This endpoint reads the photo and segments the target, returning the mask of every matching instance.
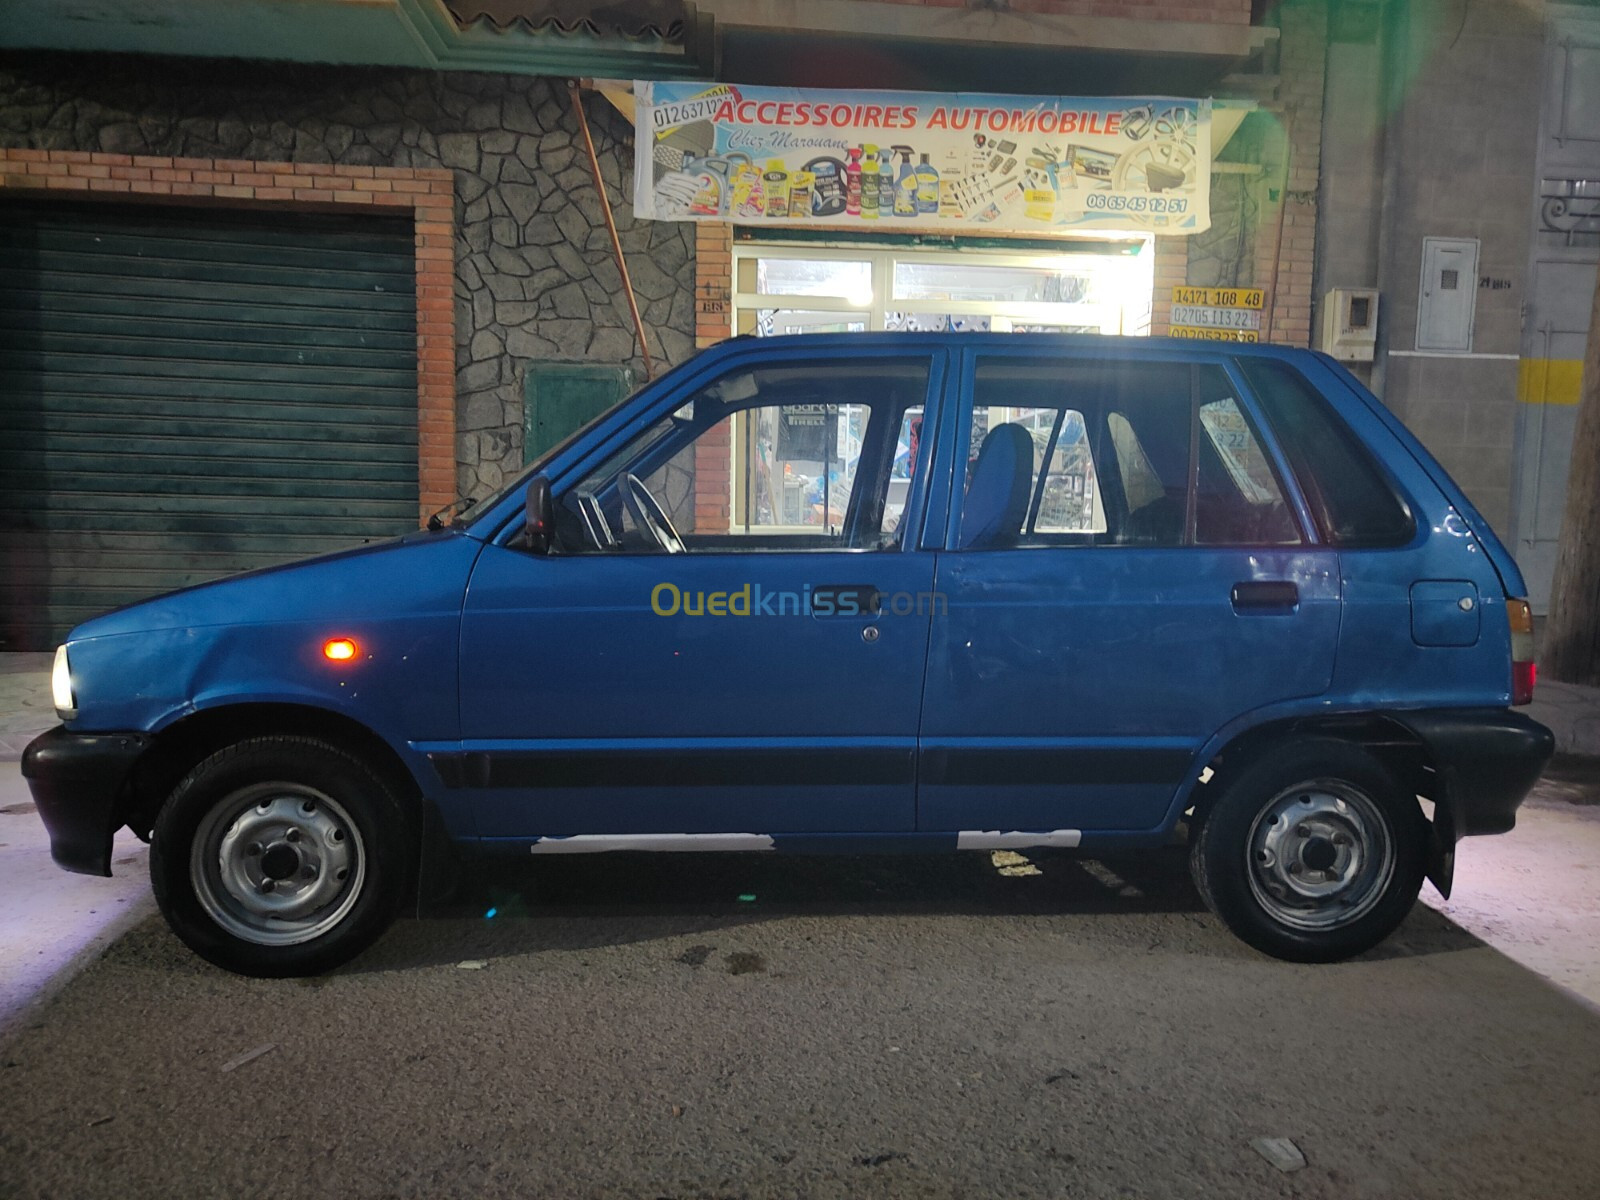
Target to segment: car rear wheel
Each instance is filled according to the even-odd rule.
[[[1414,905],[1425,872],[1426,822],[1416,801],[1377,760],[1359,746],[1331,739],[1305,738],[1278,746],[1250,764],[1229,782],[1201,824],[1190,856],[1197,886],[1212,908],[1238,937],[1263,952],[1292,961],[1327,963],[1361,953],[1389,936]]]
[[[314,738],[281,736],[245,740],[213,754],[193,769],[168,798],[152,831],[151,873],[156,900],[171,928],[193,950],[216,965],[242,974],[275,977],[315,974],[349,961],[379,936],[397,913],[409,875],[412,841],[401,807],[379,776],[343,750]]]

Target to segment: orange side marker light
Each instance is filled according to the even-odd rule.
[[[334,638],[323,643],[322,652],[325,658],[334,662],[342,662],[349,661],[355,658],[358,648],[355,642],[348,638]]]

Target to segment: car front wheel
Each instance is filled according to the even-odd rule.
[[[1268,954],[1295,962],[1329,962],[1361,953],[1386,938],[1414,906],[1424,875],[1428,827],[1418,804],[1385,767],[1359,746],[1331,739],[1307,738],[1284,744],[1262,755],[1228,783],[1200,826],[1191,858],[1197,886],[1229,928],[1245,942]]]
[[[151,873],[156,900],[170,927],[191,949],[218,966],[243,974],[274,977],[316,974],[347,962],[377,938],[397,914],[409,874],[411,840],[402,809],[384,782],[362,762],[329,743],[308,737],[279,736],[245,740],[207,757],[186,776],[166,802],[152,830]]]

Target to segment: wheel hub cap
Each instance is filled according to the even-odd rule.
[[[1394,850],[1388,827],[1374,800],[1345,781],[1316,780],[1285,790],[1265,806],[1252,827],[1249,851],[1249,881],[1254,896],[1270,916],[1284,924],[1304,930],[1325,930],[1345,926],[1367,913],[1380,898],[1394,872]]]
[[[301,784],[268,783],[242,789],[221,800],[200,824],[191,851],[191,878],[197,896],[210,915],[229,933],[261,945],[294,945],[325,933],[346,916],[359,895],[366,871],[359,834],[348,813],[333,799]]]

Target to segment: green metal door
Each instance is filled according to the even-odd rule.
[[[418,523],[414,240],[408,219],[56,204],[0,204],[0,649],[47,649],[75,624],[111,607],[224,575],[402,532]]]
[[[627,366],[560,363],[530,363],[526,371],[524,387],[524,462],[529,463],[540,457],[578,430],[628,397],[634,390],[633,370]]]

